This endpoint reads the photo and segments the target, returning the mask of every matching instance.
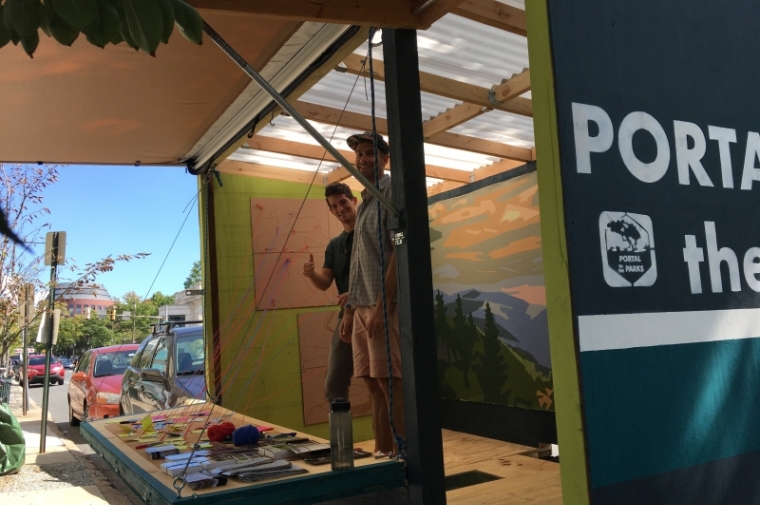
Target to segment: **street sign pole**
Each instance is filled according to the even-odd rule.
[[[23,313],[22,324],[22,336],[23,348],[21,365],[26,368],[28,360],[28,353],[27,330],[29,325],[33,319],[34,309],[34,288],[33,284],[25,284],[22,289],[22,301],[21,305]],[[22,403],[22,414],[26,417],[28,410],[28,384],[23,388]],[[19,375],[19,381],[24,380],[29,377],[24,367],[24,379]]]
[[[59,257],[59,242],[65,243],[65,232],[48,232],[46,239],[45,264],[51,264],[51,275],[50,280],[48,313],[44,315],[44,322],[47,323],[45,342],[45,351],[46,349],[44,383],[40,443],[40,453],[45,453],[49,390],[50,371],[54,326],[53,319],[55,296],[55,290],[57,267],[59,262],[63,262],[63,255],[62,251],[66,246],[61,244],[61,254]],[[29,385],[27,380],[26,388],[28,389]]]

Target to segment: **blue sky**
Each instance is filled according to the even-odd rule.
[[[181,290],[194,262],[200,259],[200,244],[197,203],[195,199],[197,192],[197,178],[186,173],[183,168],[116,166],[60,166],[59,181],[45,189],[43,203],[52,213],[46,218],[52,225],[52,231],[67,231],[66,257],[80,266],[101,260],[109,255],[151,253],[147,258],[128,262],[117,262],[113,271],[100,275],[96,282],[104,286],[113,297],[121,297],[129,291],[135,291],[140,297],[149,296],[158,291],[169,295]],[[59,281],[73,280],[71,272],[60,268]],[[40,278],[45,282],[49,281],[50,271],[48,266]],[[186,221],[173,248],[169,251],[186,217]],[[40,245],[34,248],[40,255],[44,247]],[[163,259],[167,261],[159,272]],[[158,273],[155,284],[149,287]]]

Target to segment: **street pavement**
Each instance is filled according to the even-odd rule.
[[[71,370],[66,370],[65,373],[64,385],[50,385],[49,390],[48,411],[49,415],[54,421],[57,427],[73,442],[78,445],[88,444],[81,435],[79,427],[71,427],[68,422],[68,411],[67,394],[69,386],[70,378],[73,373]],[[29,391],[29,398],[33,401],[41,408],[43,404],[43,397],[44,385],[31,385]]]
[[[141,505],[141,501],[121,479],[115,474],[104,460],[94,452],[81,436],[78,427],[69,427],[68,419],[67,394],[71,372],[67,371],[64,385],[49,387],[49,409],[46,426],[45,453],[40,453],[43,386],[31,386],[29,391],[30,407],[25,416],[22,411],[22,388],[14,383],[11,388],[10,407],[21,426],[26,442],[26,459],[24,467],[17,474],[0,476],[0,493],[3,497],[3,502],[24,505],[48,505],[52,503],[59,505]]]

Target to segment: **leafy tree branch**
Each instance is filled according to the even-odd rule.
[[[88,42],[101,48],[109,44],[117,45],[123,42],[137,50],[141,50],[154,56],[160,43],[168,43],[175,25],[184,37],[198,45],[202,44],[203,22],[198,12],[182,0],[4,0],[0,6],[0,48],[11,42],[16,46],[20,43],[25,52],[32,58],[40,41],[39,30],[62,45],[71,46],[80,34],[84,34]]]

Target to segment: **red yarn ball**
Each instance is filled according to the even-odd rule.
[[[234,424],[230,422],[224,422],[216,425],[211,425],[207,428],[207,432],[209,440],[217,442],[223,442],[230,437],[236,428]]]

